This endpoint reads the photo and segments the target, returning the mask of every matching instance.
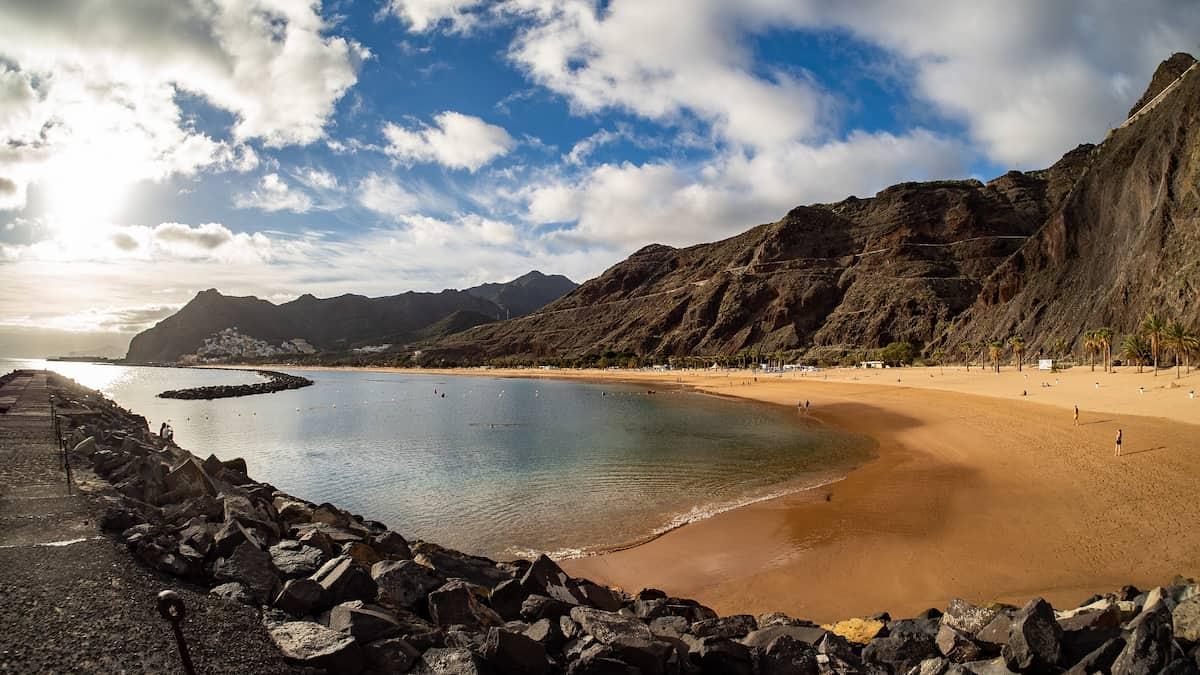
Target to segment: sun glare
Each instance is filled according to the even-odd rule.
[[[120,162],[93,147],[85,147],[56,163],[56,170],[46,183],[47,211],[56,227],[67,233],[83,233],[95,228],[111,224],[124,205],[131,182],[120,166]]]

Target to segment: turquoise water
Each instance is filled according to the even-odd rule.
[[[231,371],[134,367],[56,362],[0,360],[0,374],[19,367],[50,368],[99,390],[148,419],[152,429],[169,420],[180,445],[201,456],[245,457],[252,477],[314,502],[328,501],[386,524],[405,535],[500,559],[543,551],[572,556],[624,544],[744,503],[829,482],[870,455],[870,441],[808,422],[797,410],[676,390],[647,395],[644,387],[551,380],[396,373],[296,371],[316,382],[305,389],[232,399],[192,401],[156,399],[163,389],[257,381],[257,374]]]

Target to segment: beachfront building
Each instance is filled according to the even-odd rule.
[[[862,361],[859,365],[860,368],[885,368],[885,365],[883,361]]]

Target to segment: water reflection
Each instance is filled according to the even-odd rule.
[[[617,544],[636,539],[679,518],[736,501],[769,494],[786,485],[825,480],[868,455],[866,440],[807,425],[792,410],[675,391],[646,396],[643,387],[558,381],[353,372],[305,372],[315,386],[265,395],[212,401],[158,400],[154,395],[165,389],[255,381],[256,375],[242,372],[51,363],[47,366],[100,390],[149,419],[152,428],[169,419],[181,445],[202,456],[245,457],[252,475],[312,501],[330,501],[386,523],[404,534],[500,558],[525,550],[557,551]],[[0,370],[44,364],[0,363]]]

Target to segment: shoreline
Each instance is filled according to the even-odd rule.
[[[878,443],[877,456],[826,489],[831,499],[801,492],[741,507],[672,530],[633,548],[562,562],[568,573],[633,590],[647,586],[698,599],[723,613],[778,611],[824,620],[883,611],[912,614],[960,596],[976,602],[1013,601],[1039,593],[1053,602],[1069,601],[1123,583],[1150,584],[1167,577],[1200,573],[1200,537],[1180,521],[1200,500],[1200,488],[1185,477],[1200,471],[1196,424],[1200,402],[1186,396],[1200,379],[1197,371],[1176,383],[1172,373],[1093,372],[1082,366],[1054,374],[1035,371],[994,373],[932,367],[867,372],[843,369],[802,376],[747,375],[743,372],[644,373],[506,370],[358,369],[394,372],[634,382],[692,386],[697,390],[789,406],[806,398],[814,400],[813,418],[838,428],[868,435]],[[1126,431],[1126,457],[1114,458],[1111,439],[1118,426]],[[1081,426],[1072,428],[1070,408],[1077,401],[1081,408]],[[1174,533],[1170,541],[1159,541],[1164,530]],[[1059,382],[1046,389],[1037,381]]]

